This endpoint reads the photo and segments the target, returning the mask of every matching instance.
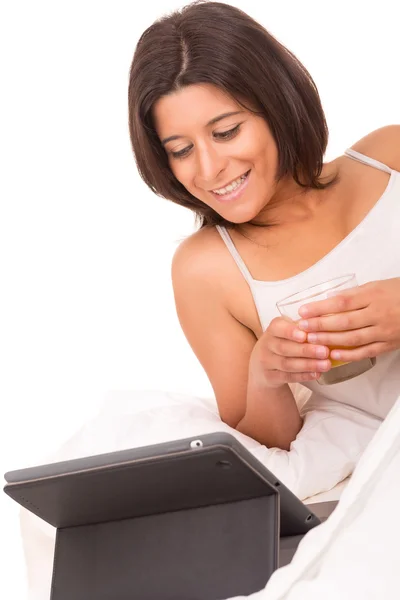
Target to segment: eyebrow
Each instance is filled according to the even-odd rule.
[[[224,113],[217,116],[212,119],[207,123],[206,127],[208,127],[228,117],[243,113],[244,112],[242,109],[241,111],[237,111]],[[161,144],[164,145],[170,141],[172,141],[186,136],[180,135],[176,135],[170,136],[161,140]]]

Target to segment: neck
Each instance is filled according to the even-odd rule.
[[[322,201],[332,194],[335,185],[329,187],[325,189],[305,188],[296,183],[293,178],[287,178],[278,182],[275,192],[267,203],[254,220],[245,225],[271,225],[278,226],[310,219],[315,213]],[[334,176],[339,174],[338,164],[334,163],[325,164],[321,173],[320,180],[322,182],[330,181]]]

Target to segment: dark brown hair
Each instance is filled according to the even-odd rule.
[[[218,224],[228,226],[233,225],[191,194],[174,176],[169,166],[167,154],[162,146],[155,129],[152,116],[152,107],[158,99],[192,84],[206,83],[215,85],[243,105],[243,99],[260,110],[256,112],[265,118],[277,145],[279,161],[277,177],[292,176],[297,183],[305,188],[323,189],[335,182],[336,178],[326,183],[319,180],[328,139],[328,129],[316,85],[307,70],[289,50],[280,43],[258,23],[238,8],[218,2],[195,2],[156,21],[142,34],[136,47],[130,71],[128,100],[130,136],[137,166],[141,177],[154,193],[194,211],[199,219],[201,227]]]

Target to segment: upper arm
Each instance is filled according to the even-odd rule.
[[[400,125],[389,125],[375,130],[361,139],[352,146],[353,149],[382,163],[397,171],[400,171]]]
[[[209,253],[199,251],[189,238],[180,246],[175,254],[172,265],[172,278],[177,314],[184,333],[191,347],[206,373],[213,388],[222,420],[234,428],[245,414],[246,406],[248,367],[251,353],[257,340],[254,334],[232,316],[223,301],[218,280],[209,261]]]

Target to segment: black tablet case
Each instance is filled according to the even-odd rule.
[[[6,492],[25,507],[57,527],[51,600],[220,600],[239,595],[247,595],[262,589],[278,565],[280,526],[280,487],[290,496],[292,522],[286,522],[287,533],[300,535],[320,521],[266,469],[230,435],[210,434],[200,437],[206,444],[199,448],[191,447],[190,440],[181,440],[175,444],[176,451],[166,444],[155,445],[145,458],[125,459],[126,451],[109,454],[101,467],[101,455],[74,472],[72,466],[80,461],[66,461],[68,472],[50,476],[45,474],[34,479],[12,482],[4,488]]]

